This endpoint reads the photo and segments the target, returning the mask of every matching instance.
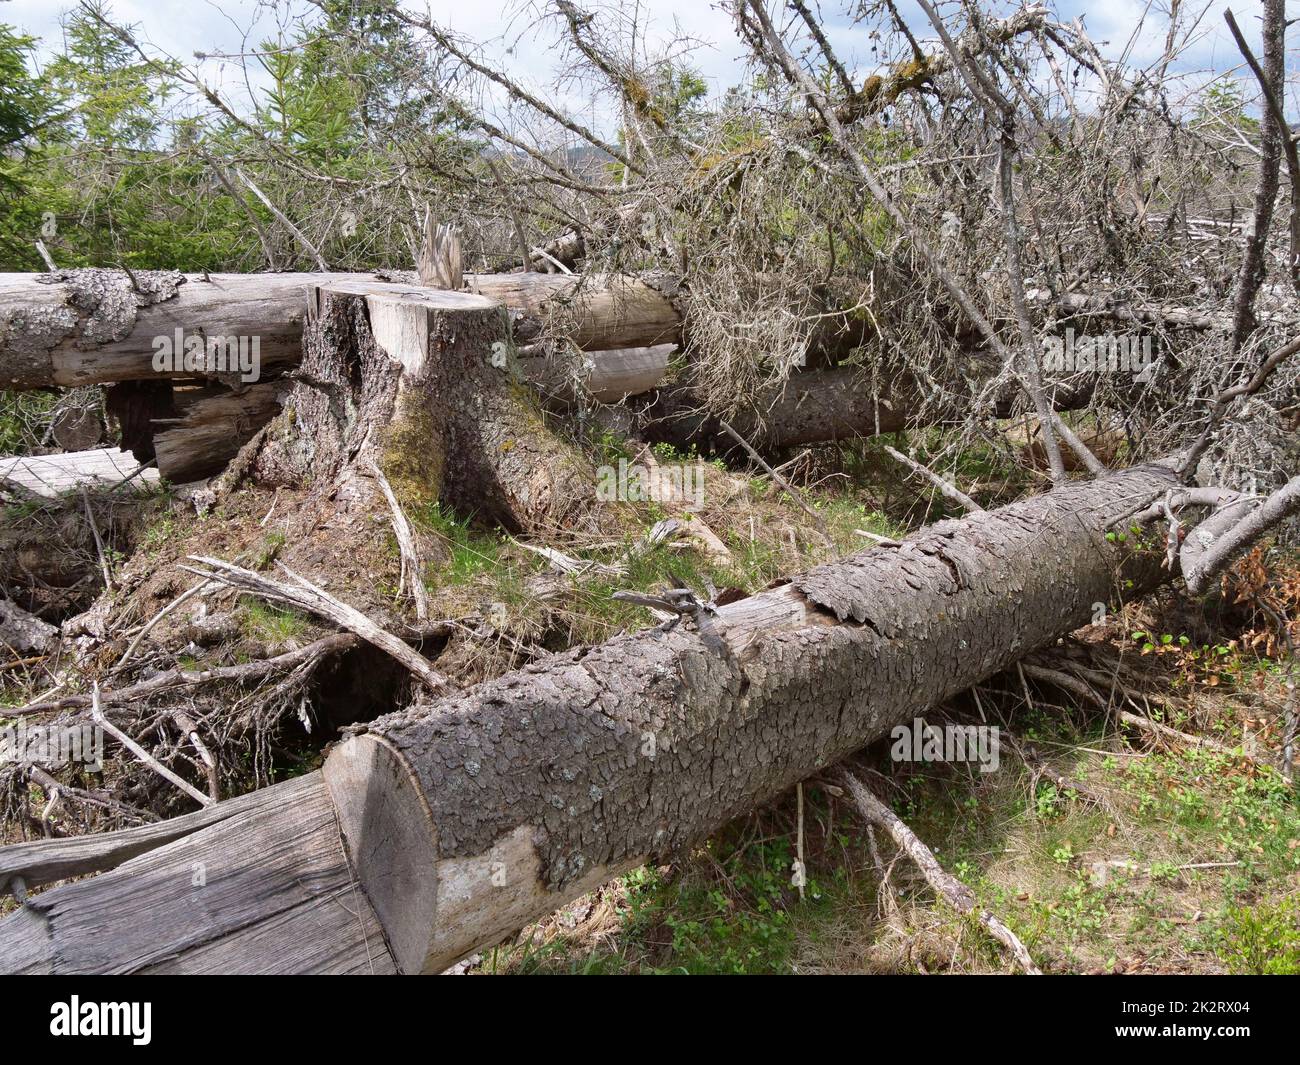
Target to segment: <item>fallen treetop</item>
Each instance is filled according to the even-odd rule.
[[[669,629],[651,629],[555,656],[448,698],[424,701],[374,722],[332,751],[323,770],[181,819],[164,833],[152,827],[85,841],[80,862],[69,840],[0,849],[0,878],[30,887],[73,872],[110,871],[37,894],[0,924],[0,967],[9,972],[436,972],[631,867],[672,853],[917,714],[1088,621],[1095,602],[1113,602],[1128,579],[1138,595],[1169,577],[1151,551],[1135,554],[1105,534],[1160,498],[1177,482],[1171,463],[1134,468],[922,530],[900,544],[882,545]]]

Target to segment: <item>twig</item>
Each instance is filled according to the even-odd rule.
[[[854,533],[872,540],[883,546],[901,546],[901,541],[865,530],[855,529]]]
[[[247,591],[273,601],[284,602],[324,618],[353,633],[390,655],[417,676],[436,695],[448,694],[452,687],[448,679],[432,667],[430,663],[396,636],[381,627],[361,612],[335,598],[316,585],[281,564],[280,568],[294,583],[282,583],[222,560],[203,556],[186,556],[191,560],[210,568],[205,570],[191,567],[181,567],[199,576],[224,583],[235,589]]]
[[[93,686],[92,703],[92,719],[106,732],[113,737],[152,770],[179,788],[202,805],[206,807],[214,804],[216,800],[200,791],[154,758],[129,736],[110,722],[105,716],[100,705],[99,686],[97,680]]]
[[[742,436],[725,421],[720,420],[719,425],[747,454],[755,462],[810,516],[823,536],[829,541],[830,537],[826,527],[824,517],[810,506],[788,480],[772,468]]]
[[[796,785],[797,797],[797,823],[796,850],[796,884],[801,902],[804,900],[806,877],[806,869],[804,853],[804,798],[802,781]]]
[[[1261,66],[1245,39],[1230,8],[1223,14],[1238,47],[1261,87],[1268,111],[1272,117],[1281,147],[1287,161],[1288,175],[1291,188],[1290,207],[1290,271],[1293,285],[1300,292],[1300,154],[1272,80]],[[1270,25],[1267,9],[1264,31],[1266,58],[1275,49],[1270,48],[1269,34],[1274,31],[1280,36],[1285,30],[1284,2],[1278,0],[1278,26]],[[1281,54],[1281,47],[1275,51]]]
[[[1209,738],[1187,734],[1143,716],[1119,709],[1117,716],[1120,721],[1180,745],[1207,749],[1230,758],[1244,758],[1249,761],[1255,761],[1247,755]]]
[[[257,234],[267,261],[267,268],[274,273],[280,270],[270,237],[256,213],[247,202],[244,197],[239,194],[230,181],[223,166],[214,158],[206,153],[202,154],[212,170],[233,201],[241,206]]]
[[[284,225],[312,256],[321,272],[329,272],[329,267],[325,259],[319,251],[287,216],[277,208],[255,183],[245,175],[243,171],[237,167],[233,167],[235,174],[254,194],[282,225]]]
[[[220,801],[219,772],[217,760],[202,740],[198,724],[183,711],[177,710],[172,712],[172,719],[187,737],[207,769],[209,794],[214,801]]]
[[[226,681],[243,682],[278,671],[290,671],[331,653],[345,651],[357,646],[361,639],[352,632],[327,636],[304,647],[272,658],[199,671],[169,670],[127,687],[106,689],[101,692],[101,701],[111,704],[137,700],[174,688]],[[92,697],[84,695],[72,695],[52,700],[47,696],[42,700],[4,711],[6,716],[19,716],[81,708],[92,705]]]
[[[507,186],[495,161],[489,153],[484,153],[483,158],[505,202],[512,221],[514,232],[522,258],[522,269],[525,273],[529,271],[530,254],[525,229],[514,199]],[[542,249],[538,248],[534,250],[559,266],[564,273],[572,273],[569,269]]]
[[[1250,378],[1217,394],[1211,402],[1211,408],[1207,422],[1196,442],[1183,453],[1178,464],[1177,471],[1180,478],[1187,478],[1211,443],[1214,432],[1231,402],[1236,399],[1253,395],[1261,389],[1275,369],[1291,356],[1300,351],[1300,335],[1273,351]]]
[[[427,592],[421,573],[421,564],[412,529],[386,477],[377,464],[371,461],[372,472],[384,495],[390,508],[394,533],[398,543],[401,560],[401,571],[399,581],[400,590],[409,591],[414,600],[417,620],[426,621],[429,613]]]
[[[964,884],[943,869],[930,850],[893,811],[872,794],[858,778],[847,770],[841,770],[839,775],[848,789],[859,811],[868,822],[882,827],[912,859],[928,883],[947,904],[961,914],[976,914],[980,924],[997,940],[1004,945],[1026,974],[1041,975],[1041,971],[1019,938],[993,914],[977,906],[973,892]]]
[[[106,494],[111,495],[130,483],[138,476],[146,470],[156,466],[157,458],[139,464],[133,472],[109,488]]]
[[[85,512],[92,533],[106,590],[111,591],[113,587],[110,568],[107,561],[101,536],[91,508],[87,491],[83,488],[81,492]]]
[[[1300,511],[1300,476],[1297,476],[1244,516],[1227,527],[1222,527],[1236,516],[1228,507],[1190,532],[1180,553],[1180,563],[1189,591],[1198,595],[1204,592],[1213,578],[1218,574],[1242,551],[1287,517]]]
[[[121,671],[143,639],[156,624],[185,602],[208,587],[213,582],[207,581],[201,581],[168,603],[151,618],[136,635],[112,669],[110,673],[115,674]]]
[[[947,498],[969,512],[976,512],[984,510],[981,506],[954,486],[927,467],[889,446],[885,446],[884,450],[894,459],[930,482]]]
[[[616,578],[626,576],[626,568],[610,565],[593,560],[576,558],[555,549],[516,541],[517,545],[524,549],[540,556],[546,560],[554,571],[565,575],[578,576],[593,574],[606,578]]]
[[[51,273],[57,273],[58,269],[48,250],[42,240],[38,239],[35,242],[35,247]]]
[[[156,816],[113,798],[107,792],[97,793],[61,783],[39,766],[31,765],[28,769],[29,778],[36,783],[48,794],[56,788],[65,798],[96,807],[145,824],[157,820]]]
[[[1061,689],[1078,695],[1085,700],[1103,709],[1107,707],[1107,702],[1085,681],[1061,671],[1029,663],[1017,663],[1023,683],[1025,673],[1047,682]],[[1025,696],[1028,700],[1027,688]]]

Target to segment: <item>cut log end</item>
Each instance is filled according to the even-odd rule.
[[[422,973],[432,953],[438,898],[437,834],[432,814],[418,787],[415,776],[399,750],[379,737],[362,735],[334,748],[322,771],[333,802],[352,866],[387,935],[388,946],[399,972]]]
[[[923,530],[896,545],[821,566],[780,587],[727,606],[703,621],[619,636],[600,646],[555,655],[489,682],[372,721],[364,734],[335,748],[322,771],[232,802],[251,804],[91,879],[65,884],[31,899],[25,912],[0,923],[0,969],[43,967],[62,972],[252,971],[285,972],[438,971],[628,869],[688,847],[735,817],[1077,626],[1127,578],[1138,595],[1170,579],[1157,554],[1106,541],[1104,534],[1177,483],[1168,465],[1140,467]],[[24,852],[9,875],[40,865],[41,854]],[[201,816],[222,816],[232,803],[219,803]],[[192,881],[197,866],[209,871],[202,887]]]

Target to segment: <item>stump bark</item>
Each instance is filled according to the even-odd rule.
[[[483,296],[376,282],[333,282],[312,288],[303,359],[281,413],[250,446],[248,460],[253,480],[266,486],[327,485],[332,507],[387,507],[376,495],[374,469],[383,472],[402,507],[419,510],[440,503],[513,531],[545,532],[582,525],[589,519],[594,501],[595,472],[580,449],[547,426],[531,393],[516,380],[517,369],[505,309]]]

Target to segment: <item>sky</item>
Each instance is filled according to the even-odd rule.
[[[561,63],[556,19],[538,19],[551,10],[544,0],[403,0],[404,6],[422,13],[428,11],[437,23],[483,44],[482,54],[527,85],[562,101],[568,108],[604,126],[601,100],[578,96],[556,76]],[[193,63],[195,54],[232,53],[275,34],[277,27],[308,8],[301,0],[110,0],[116,21],[136,25],[138,37],[161,51]],[[683,34],[698,43],[689,57],[714,92],[720,92],[743,76],[743,50],[721,5],[702,0],[578,0],[581,8],[615,10],[647,27],[647,40],[661,46]],[[1139,63],[1155,62],[1163,50],[1168,0],[1057,0],[1056,10],[1065,20],[1080,16],[1105,55],[1116,55],[1127,46],[1144,11],[1148,12],[1146,33],[1133,42],[1132,58]],[[1239,69],[1240,59],[1222,17],[1229,0],[1215,0],[1175,68],[1185,73]],[[0,19],[42,39],[44,52],[59,51],[59,20],[75,0],[0,0]],[[821,4],[831,43],[847,66],[860,78],[875,70],[866,30],[850,25],[838,0]],[[242,91],[231,64],[208,58],[197,63],[207,83],[236,98]],[[1249,41],[1257,44],[1259,0],[1231,0],[1231,5]],[[914,0],[899,0],[899,8],[921,38],[928,24]],[[1288,100],[1289,117],[1296,118],[1297,98],[1294,82]],[[1300,0],[1292,0],[1288,5],[1300,17]],[[1204,0],[1184,0],[1185,9],[1195,7]]]

